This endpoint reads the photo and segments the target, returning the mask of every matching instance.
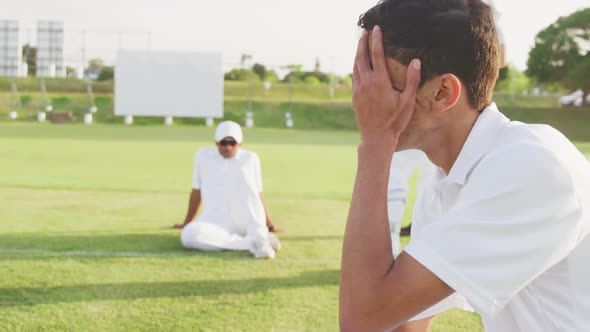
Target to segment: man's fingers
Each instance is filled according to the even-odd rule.
[[[402,106],[405,107],[414,105],[418,88],[420,83],[421,77],[421,61],[418,59],[413,59],[410,63],[407,68],[406,81],[406,86],[402,95]]]
[[[375,26],[372,32],[371,59],[372,59],[373,71],[382,74],[387,74],[384,50],[382,36],[382,32],[380,26]]]
[[[358,75],[362,77],[368,74],[371,70],[368,56],[368,31],[363,31],[361,38],[358,43],[357,52],[355,59],[355,68],[358,72]]]
[[[401,94],[401,111],[396,122],[397,124],[398,130],[403,131],[407,125],[413,113],[415,104],[417,91],[421,80],[421,62],[419,59],[415,59],[410,62],[407,69],[406,84],[405,90]]]

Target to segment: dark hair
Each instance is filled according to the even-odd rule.
[[[359,17],[358,25],[370,32],[376,24],[383,30],[383,41],[386,55],[405,65],[415,58],[422,60],[422,84],[434,77],[447,73],[455,74],[467,88],[468,96],[471,106],[481,111],[491,103],[493,90],[499,73],[499,44],[494,21],[492,8],[480,0],[381,0],[378,4]]]

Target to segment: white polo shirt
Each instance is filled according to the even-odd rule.
[[[521,331],[590,331],[590,208],[590,163],[561,133],[546,125],[531,125],[510,121],[491,104],[479,117],[448,177],[441,173],[429,194],[425,191],[415,211],[424,211],[415,221],[412,240],[404,250],[469,301],[482,318],[485,330],[502,332]]]
[[[202,205],[202,211],[197,220],[219,225],[227,229],[231,232],[246,235],[248,225],[257,224],[265,225],[265,212],[259,195],[263,191],[261,176],[260,160],[256,153],[240,148],[235,158],[227,159],[220,154],[217,148],[202,148],[195,155],[193,171],[193,188],[201,191]]]

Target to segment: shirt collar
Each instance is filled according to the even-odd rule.
[[[442,180],[448,183],[455,183],[463,186],[472,171],[481,159],[489,150],[495,141],[500,130],[511,121],[499,111],[495,103],[493,103],[482,111],[478,118],[467,139],[457,159],[453,165],[447,177]]]

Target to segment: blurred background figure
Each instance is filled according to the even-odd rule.
[[[416,170],[419,170],[418,196],[421,192],[422,185],[433,173],[435,167],[428,159],[424,153],[418,150],[408,150],[396,153],[392,159],[388,187],[388,213],[391,235],[393,255],[398,256],[401,252],[400,233],[402,229],[401,224],[406,208],[408,197],[409,181]],[[412,226],[408,226],[404,229],[407,229]]]

